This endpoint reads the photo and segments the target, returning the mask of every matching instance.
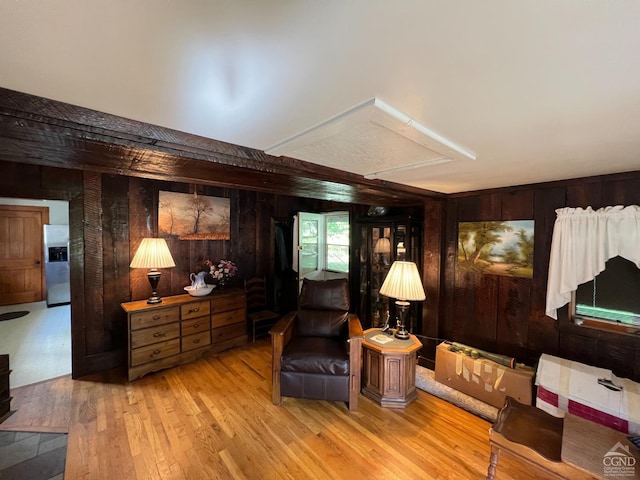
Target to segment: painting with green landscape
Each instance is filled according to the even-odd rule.
[[[488,274],[527,278],[533,278],[534,236],[534,220],[529,220],[511,221],[460,222],[458,233],[458,267],[464,270]]]

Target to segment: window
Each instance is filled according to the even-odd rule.
[[[631,333],[640,328],[640,297],[637,293],[640,289],[640,271],[635,264],[621,257],[617,256],[607,261],[605,270],[599,274],[591,281],[579,285],[573,297],[570,311],[573,315],[574,323],[593,327],[608,328],[614,327],[615,330],[626,331]]]
[[[298,212],[298,236],[297,240],[298,260],[298,268],[300,284],[304,278],[325,280],[333,278],[347,278],[349,271],[349,245],[350,239],[349,216],[348,212],[334,212],[319,214],[304,212]]]
[[[348,273],[349,269],[349,218],[348,214],[325,214],[326,236],[326,270]]]
[[[594,210],[590,207],[584,208],[563,208],[556,210],[557,216],[554,226],[549,267],[546,314],[557,320],[557,309],[570,302],[569,317],[575,324],[623,333],[640,334],[640,303],[637,299],[637,293],[640,289],[640,251],[637,246],[640,242],[640,205],[625,206],[617,205]]]

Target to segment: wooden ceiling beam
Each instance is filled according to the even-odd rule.
[[[273,157],[262,151],[193,135],[35,96],[0,88],[0,160],[172,181],[218,186],[350,203],[396,206],[422,204],[426,197],[439,197],[441,194],[380,180],[367,180],[362,176],[286,157]]]

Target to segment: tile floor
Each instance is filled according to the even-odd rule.
[[[64,473],[67,445],[67,434],[3,431],[0,435],[0,478],[8,480],[21,480],[25,479],[34,480],[60,480],[64,479]]]
[[[14,388],[35,383],[71,373],[71,360],[70,305],[66,305],[48,308],[45,301],[33,303],[5,306],[0,306],[0,313],[26,310],[30,312],[27,316],[11,320],[0,321],[0,353],[9,355],[11,373],[10,378],[10,388]]]

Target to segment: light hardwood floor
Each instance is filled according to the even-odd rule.
[[[0,425],[0,429],[47,431],[69,431],[69,438],[65,479],[294,479],[369,479],[480,479],[485,477],[489,460],[488,422],[422,391],[415,402],[404,409],[385,409],[361,395],[359,410],[351,414],[344,404],[286,398],[280,407],[271,404],[271,359],[268,339],[245,347],[221,353],[184,366],[149,375],[135,382],[126,383],[124,371],[114,371],[77,380],[64,377],[12,390],[12,409],[17,411]],[[501,459],[496,479],[535,479],[519,465]]]

